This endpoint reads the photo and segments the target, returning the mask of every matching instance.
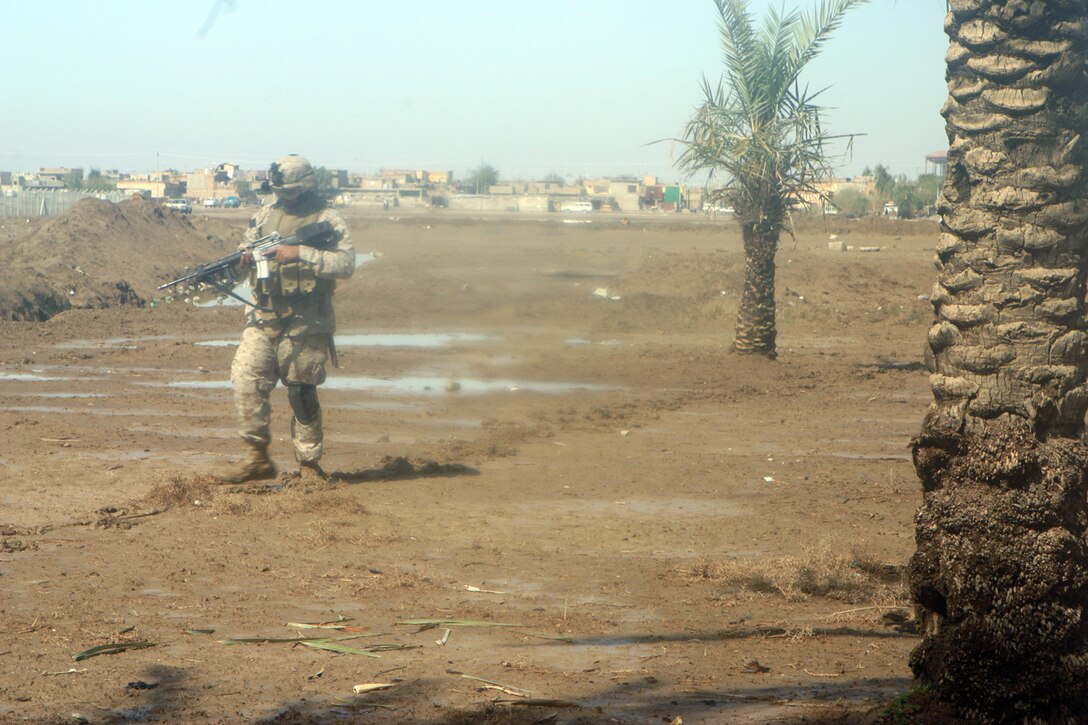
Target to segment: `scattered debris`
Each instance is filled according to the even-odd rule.
[[[62,671],[52,672],[44,671],[39,674],[42,676],[59,676],[73,674],[79,674],[87,672],[87,668],[81,669],[71,668],[66,671]]]
[[[754,659],[748,659],[740,669],[742,672],[749,673],[758,673],[760,674],[770,672],[771,668],[760,663]]]
[[[526,698],[529,696],[527,692],[517,688],[481,678],[465,674],[461,674],[461,678],[472,680],[483,683],[483,686],[479,689],[491,689],[499,691],[512,696]]]
[[[220,640],[220,644],[229,645],[248,643],[286,643],[335,652],[342,654],[352,654],[378,658],[377,652],[393,650],[410,649],[418,648],[419,645],[385,644],[377,644],[362,648],[351,647],[340,643],[345,641],[368,637],[381,636],[375,633],[357,633],[338,637],[259,637],[233,638]]]
[[[619,301],[621,297],[612,293],[611,291],[606,288],[596,288],[593,292],[594,297],[615,301]]]
[[[513,700],[496,699],[491,702],[495,705],[519,706],[532,707],[546,707],[577,708],[581,709],[582,705],[576,702],[558,699],[530,698],[525,699]]]
[[[317,649],[325,650],[343,654],[352,654],[376,658],[381,657],[369,649],[361,649],[339,644],[334,641],[326,640],[307,640],[300,643],[305,646]]]
[[[506,592],[484,589],[470,585],[465,585],[465,589],[470,592],[481,593],[499,594],[502,595],[506,594]]]
[[[253,643],[303,643],[309,641],[331,640],[327,637],[244,637],[242,638],[230,638],[218,641],[220,644],[229,645]],[[359,636],[358,634],[350,637],[336,638],[339,639],[351,639]]]
[[[288,622],[285,626],[297,629],[331,629],[331,630],[360,632],[365,630],[367,627],[359,627],[347,625],[342,623],[352,620],[341,616],[338,620],[334,621],[320,622],[311,623],[307,622]]]
[[[417,631],[423,631],[441,626],[444,627],[523,627],[523,624],[511,623],[505,623],[475,620],[431,619],[418,619],[401,621],[396,623],[398,625],[417,626],[421,628]]]
[[[365,683],[363,684],[358,684],[353,686],[353,693],[358,695],[380,690],[396,687],[394,683]]]
[[[125,687],[126,690],[150,690],[158,687],[160,683],[150,683],[140,680],[127,683]]]
[[[453,631],[449,629],[445,629],[443,635],[440,639],[435,642],[437,646],[444,646],[447,642],[450,634]]]
[[[100,655],[115,654],[134,649],[141,649],[156,646],[156,643],[145,641],[139,641],[137,642],[128,642],[114,643],[96,646],[83,651],[72,656],[75,661],[80,661]]]

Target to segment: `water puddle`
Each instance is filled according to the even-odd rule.
[[[237,438],[237,432],[235,428],[219,428],[197,427],[182,429],[173,428],[166,430],[159,426],[137,424],[128,426],[127,431],[143,433],[153,436],[173,438],[191,438],[200,440],[209,439],[224,439],[229,440]]]
[[[353,347],[439,348],[456,343],[469,343],[486,341],[493,338],[485,335],[470,333],[360,333],[334,336],[337,348]],[[238,345],[238,340],[212,340],[197,342],[196,346],[217,347],[229,347]]]
[[[566,393],[577,391],[599,391],[614,390],[614,386],[584,383],[469,379],[452,379],[440,377],[410,376],[398,378],[383,378],[360,376],[346,377],[331,377],[322,385],[323,390],[404,393],[424,395],[465,393],[474,394],[503,392]],[[194,389],[230,389],[230,380],[197,380],[193,381],[176,381],[163,384],[147,383],[152,386],[164,385],[171,388]]]
[[[202,413],[185,411],[181,412],[158,409],[113,408],[87,407],[76,408],[64,406],[27,405],[23,406],[7,406],[3,409],[7,411],[30,413],[43,413],[69,415],[111,416],[130,417],[165,417],[176,418],[183,417],[196,418],[203,417]]]
[[[420,333],[416,334],[376,333],[365,333],[361,334],[350,334],[336,337],[336,344],[340,346],[434,348],[442,347],[455,343],[466,343],[486,341],[493,338],[485,335],[470,333]]]
[[[159,335],[136,338],[119,337],[97,340],[75,340],[58,343],[54,346],[60,349],[116,349],[135,350],[140,349],[139,343],[143,342],[162,341],[176,339],[173,335]]]
[[[151,452],[139,450],[100,452],[81,450],[75,453],[79,460],[90,460],[116,464],[153,462],[160,465],[167,464],[192,468],[194,466],[210,466],[222,460],[222,456],[218,454],[199,451],[190,450],[173,453],[161,451]],[[223,434],[215,436],[203,436],[219,438],[226,440],[237,440],[237,431],[227,431]],[[185,434],[171,432],[167,434],[160,430],[147,430],[151,433],[179,437]]]
[[[598,517],[603,516],[612,520],[630,515],[656,517],[679,516],[694,517],[729,517],[741,515],[742,510],[732,502],[716,499],[690,498],[652,498],[626,497],[622,499],[608,500],[573,498],[548,502],[548,510],[555,514],[565,514],[571,517],[585,516]],[[531,502],[523,505],[527,516],[531,516],[532,512],[539,509],[539,502]]]
[[[560,270],[551,272],[541,273],[543,276],[565,280],[584,280],[613,278],[617,276],[616,273],[592,273]]]
[[[416,404],[399,401],[389,401],[365,400],[346,403],[331,403],[328,407],[349,410],[401,411],[399,412],[408,411],[418,408]],[[325,401],[322,401],[322,407],[326,405]]]
[[[569,346],[594,345],[594,344],[604,346],[620,346],[624,344],[621,341],[612,339],[595,342],[591,340],[582,338],[570,338],[565,340],[565,344]]]
[[[66,379],[64,378],[54,378],[46,376],[37,371],[32,373],[0,373],[0,381],[40,382]]]
[[[28,397],[54,399],[69,399],[92,398],[105,398],[110,397],[106,394],[102,393],[70,392],[44,392],[24,393],[16,392],[7,394],[13,397]]]
[[[25,382],[58,382],[87,381],[100,382],[111,376],[123,375],[128,378],[139,377],[148,374],[160,374],[163,370],[152,368],[102,368],[59,366],[54,365],[35,368],[31,368],[29,372],[0,372],[0,381]]]
[[[867,461],[899,461],[912,462],[912,457],[910,454],[876,453],[859,453],[833,452],[829,454],[832,457],[850,460]]]
[[[153,588],[146,588],[140,591],[139,594],[144,596],[159,597],[165,597],[172,598],[178,596],[175,594],[167,591],[163,589],[151,587]]]

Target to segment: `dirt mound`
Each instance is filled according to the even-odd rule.
[[[142,198],[116,203],[86,198],[64,215],[37,225],[27,233],[4,243],[7,265],[0,272],[0,320],[43,320],[72,307],[96,308],[120,305],[141,305],[158,294],[156,287],[188,266],[224,255],[233,249],[231,244],[195,228],[189,218]]]

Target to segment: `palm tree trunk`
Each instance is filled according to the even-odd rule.
[[[775,259],[779,238],[778,227],[765,223],[761,224],[745,222],[741,225],[746,264],[744,285],[739,306],[733,348],[737,352],[761,354],[772,359],[776,358]]]
[[[952,0],[946,26],[951,42],[946,58],[949,98],[943,110],[950,143],[948,171],[938,204],[943,219],[937,250],[938,280],[932,297],[937,317],[928,334],[927,360],[934,399],[913,445],[916,470],[924,486],[924,502],[916,522],[917,551],[911,562],[910,581],[925,639],[910,656],[913,673],[932,687],[936,699],[970,720],[1005,722],[1032,716],[1055,722],[1088,711],[1088,547],[1084,538],[1088,519],[1088,454],[1082,441],[1088,396],[1088,339],[1085,322],[1086,243],[1088,239],[1088,142],[1080,137],[1088,127],[1088,86],[1084,71],[1088,41],[1088,15],[1083,0]]]

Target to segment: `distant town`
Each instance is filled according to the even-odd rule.
[[[564,179],[553,175],[543,180],[499,181],[497,171],[486,165],[458,180],[450,170],[384,169],[373,175],[356,174],[340,169],[318,168],[318,187],[335,205],[389,208],[443,208],[486,211],[529,212],[633,213],[643,211],[674,213],[685,211],[731,213],[728,207],[710,208],[710,197],[704,187],[661,182],[655,176]],[[33,196],[33,207],[42,215],[54,213],[70,204],[49,203],[45,198],[49,192],[97,196],[114,200],[133,196],[186,202],[192,207],[212,208],[257,203],[267,178],[267,169],[250,170],[233,163],[222,163],[212,168],[131,173],[92,169],[85,175],[84,168],[41,168],[34,172],[0,171],[0,194],[10,202],[21,196]],[[876,172],[822,182],[804,203],[811,212],[860,216],[872,213],[898,217],[901,205],[892,198],[896,182],[901,186],[916,182],[892,177],[878,165]],[[939,152],[926,157],[927,167],[933,166],[932,178],[943,176],[945,156]],[[909,216],[929,214],[935,195],[928,192]],[[25,203],[17,213],[27,213]],[[845,201],[853,200],[848,210]],[[829,205],[826,198],[837,200]]]

